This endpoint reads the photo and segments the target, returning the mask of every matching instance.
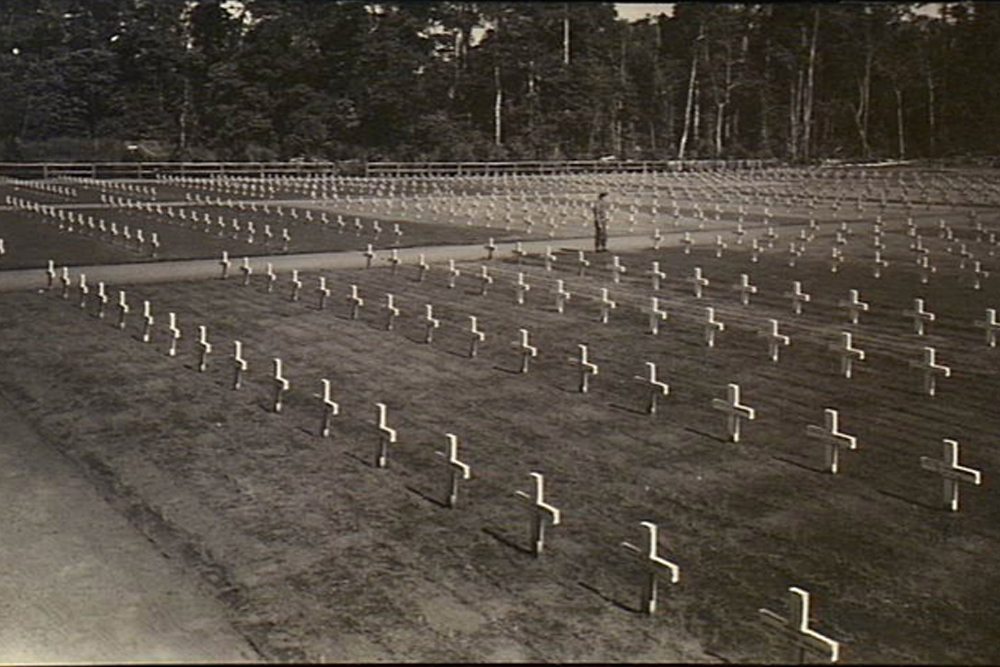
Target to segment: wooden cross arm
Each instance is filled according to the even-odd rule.
[[[792,641],[797,647],[825,657],[832,663],[839,661],[839,642],[824,636],[807,627],[795,628],[790,627],[788,620],[767,609],[761,608],[759,612],[761,621],[770,628],[778,631],[787,639]]]
[[[383,425],[379,425],[380,432],[387,436],[390,443],[396,443],[397,433],[396,429]]]
[[[837,432],[832,432],[822,427],[815,425],[808,425],[806,428],[807,436],[828,442],[845,443],[852,450],[857,448],[857,437]]]
[[[442,457],[446,457],[449,465],[460,473],[461,479],[466,480],[471,479],[471,467],[463,462],[443,452],[437,451],[435,454]]]
[[[286,378],[278,376],[273,378],[275,382],[281,386],[282,390],[286,391],[289,389],[290,385],[289,381]]]
[[[921,468],[936,472],[949,479],[959,479],[964,482],[970,483],[974,485],[981,485],[981,472],[978,470],[958,465],[950,465],[940,460],[927,457],[921,457]]]

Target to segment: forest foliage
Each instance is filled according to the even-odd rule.
[[[935,157],[1000,153],[1000,3],[945,3],[936,17],[916,12],[916,5],[896,3],[675,4],[673,13],[631,22],[619,19],[612,2],[340,2],[313,0],[0,0],[0,159],[214,159],[218,160],[351,159],[483,160],[488,159],[635,159],[776,157],[791,160]]]

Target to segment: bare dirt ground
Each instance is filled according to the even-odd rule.
[[[287,273],[269,294],[264,279],[113,285],[126,290],[134,310],[120,332],[112,303],[104,320],[53,291],[0,295],[0,389],[34,427],[86,471],[105,498],[158,546],[212,587],[236,629],[270,660],[405,661],[788,661],[789,653],[756,622],[760,606],[783,612],[789,585],[811,591],[815,628],[842,642],[845,663],[989,663],[1000,661],[1000,636],[996,631],[1000,502],[995,492],[1000,358],[974,325],[996,301],[998,278],[990,275],[977,291],[953,246],[934,234],[938,213],[915,217],[938,272],[923,286],[898,214],[885,230],[887,268],[878,280],[871,273],[870,221],[853,225],[842,269],[831,274],[828,257],[835,227],[828,219],[795,267],[787,266],[790,229],[754,263],[746,246],[731,245],[719,259],[710,247],[622,252],[628,272],[620,285],[610,281],[607,255],[588,255],[593,264],[582,279],[566,252],[547,273],[537,257],[489,263],[496,282],[484,297],[475,276],[482,262],[464,262],[454,290],[440,264],[420,283],[414,266],[324,271],[333,294],[322,311],[312,288],[292,303]],[[638,613],[639,569],[620,542],[640,540],[640,520],[660,525],[662,555],[681,566],[680,584],[662,587],[662,610],[651,618]],[[960,513],[940,509],[941,480],[920,467],[920,456],[940,457],[942,437],[960,441],[963,464],[983,471],[982,487],[963,487]],[[547,499],[565,513],[538,559],[528,553],[528,512],[514,490],[528,490],[531,470],[546,474]],[[806,425],[822,423],[824,407],[840,410],[841,430],[858,437],[859,450],[844,452],[838,476],[822,471],[823,449],[805,436]],[[726,442],[723,417],[710,407],[732,381],[757,413],[738,444]],[[445,432],[459,436],[461,458],[473,468],[455,509],[443,508]],[[642,413],[646,394],[632,378],[653,360],[672,389],[656,417]],[[374,468],[375,402],[383,402],[399,435],[387,469]],[[927,344],[952,371],[934,398],[924,395],[915,362]],[[831,345],[843,330],[867,353],[850,380],[841,376]],[[320,378],[330,379],[341,410],[329,438],[320,437]],[[600,370],[587,395],[577,392],[576,344],[585,342]],[[772,365],[758,330],[775,317],[792,342]],[[271,361],[280,356],[291,388],[281,415],[271,411]],[[528,329],[540,355],[523,375],[511,345],[519,328]],[[937,319],[920,338],[904,314],[918,295]],[[232,390],[232,340],[241,339],[249,368],[243,389]],[[964,214],[947,217],[991,271],[997,261],[974,238]],[[648,333],[643,309],[654,294],[670,316],[657,337]],[[871,307],[854,326],[838,304],[853,287]],[[467,315],[476,315],[487,336],[476,359],[467,359]],[[152,342],[143,344],[137,304],[149,299],[157,320]],[[708,304],[727,328],[706,348],[701,322]],[[176,357],[167,356],[166,312],[175,312],[183,334]],[[213,348],[206,372],[198,373],[197,325],[206,325]],[[783,296],[795,279],[813,299],[798,317]],[[743,307],[732,287],[745,272],[760,291]],[[564,314],[555,312],[552,290],[557,277],[574,293]],[[694,299],[687,279],[698,265],[710,281],[703,299]],[[523,307],[515,304],[513,281],[521,270],[532,286]],[[600,324],[597,298],[603,286],[619,306]],[[402,315],[385,331],[384,294],[393,293]],[[352,321],[345,296],[355,283],[366,303]],[[654,259],[668,275],[658,293],[644,274]],[[443,322],[425,344],[424,304]]]

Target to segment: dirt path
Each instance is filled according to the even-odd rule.
[[[223,605],[198,586],[199,582],[170,561],[101,498],[75,466],[41,438],[0,395],[0,521],[4,535],[0,549],[0,663],[248,662],[261,660],[256,652],[227,622]]]
[[[111,284],[153,283],[180,280],[216,278],[222,274],[219,257],[213,259],[73,267],[72,274],[85,273],[89,284],[95,285],[99,281]],[[250,264],[256,275],[263,273],[268,262],[276,272],[329,270],[365,267],[366,259],[361,252],[350,252],[283,255],[251,258]],[[440,262],[448,260],[467,261],[486,258],[487,252],[482,244],[467,245],[445,245],[405,248],[399,249],[398,255],[403,264],[414,264],[422,253],[428,262]],[[0,292],[44,288],[46,284],[45,269],[31,269],[0,271]],[[543,253],[548,246],[558,250],[592,250],[594,240],[588,238],[550,239],[522,242],[522,248],[529,253]],[[610,253],[649,248],[652,239],[645,235],[613,237],[609,244]],[[717,229],[689,232],[693,242],[703,244],[714,239]],[[663,232],[662,247],[678,246],[683,238],[682,232]],[[515,246],[511,243],[499,243],[494,257],[510,257]],[[384,266],[390,255],[389,250],[377,249],[374,264]],[[230,276],[240,277],[239,268],[242,258],[231,256]],[[763,236],[765,229],[760,226],[746,229],[747,238]]]

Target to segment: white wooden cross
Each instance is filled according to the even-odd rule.
[[[789,615],[787,619],[768,609],[759,609],[761,620],[780,637],[792,645],[794,652],[793,662],[801,663],[805,661],[806,653],[817,654],[833,663],[839,660],[839,642],[825,636],[810,628],[810,593],[800,588],[790,586]]]
[[[556,311],[561,314],[564,313],[566,302],[570,300],[571,296],[570,292],[566,290],[564,280],[562,279],[557,279],[556,282],[555,294],[556,298]]]
[[[662,572],[669,572],[669,580],[673,585],[679,582],[680,570],[677,565],[663,558],[658,555],[658,526],[652,522],[644,521],[639,524],[646,529],[642,546],[637,546],[627,542],[622,542],[622,546],[639,557],[645,570],[645,578],[640,606],[643,611],[648,614],[654,614],[657,607],[657,575]]]
[[[272,293],[273,291],[274,285],[277,279],[277,275],[274,272],[272,263],[268,262],[266,265],[267,289],[267,293]]]
[[[740,292],[741,303],[746,306],[749,305],[749,296],[757,293],[758,288],[749,282],[749,278],[747,274],[740,274],[740,282],[733,286],[733,290]]]
[[[282,375],[282,360],[279,358],[273,358],[274,371],[273,380],[275,388],[273,406],[274,413],[280,413],[282,408],[282,398],[284,393],[288,391],[290,384],[288,380]]]
[[[433,339],[433,331],[440,327],[440,320],[434,317],[433,308],[433,304],[425,304],[425,314],[424,318],[425,322],[425,338],[424,342],[428,344],[432,343]]]
[[[650,298],[650,307],[648,311],[649,319],[649,327],[651,335],[658,335],[660,323],[666,321],[668,317],[668,313],[665,311],[660,309],[658,299],[656,296]]]
[[[176,353],[177,340],[181,337],[181,332],[176,325],[176,317],[175,313],[171,312],[168,315],[168,329],[170,333],[170,346],[168,350],[168,356],[175,357]]]
[[[461,272],[456,268],[454,259],[448,259],[448,288],[453,289],[456,285],[457,278],[461,275]]]
[[[244,276],[244,279],[242,285],[247,287],[250,283],[250,279],[252,274],[252,269],[250,265],[248,257],[244,256],[242,260],[242,264],[240,269]]]
[[[323,275],[318,278],[319,284],[317,290],[319,298],[318,307],[320,310],[324,310],[326,299],[331,295],[331,291],[327,286],[326,279]]]
[[[733,442],[739,442],[740,430],[740,419],[755,420],[755,410],[740,403],[740,386],[731,382],[727,387],[727,399],[713,399],[712,407],[725,413],[727,418],[727,431],[729,439]]]
[[[49,259],[47,263],[47,267],[45,271],[47,280],[47,289],[52,290],[56,276],[56,270],[54,260]]]
[[[207,365],[207,359],[212,350],[212,346],[207,339],[207,329],[205,325],[199,325],[199,336],[198,343],[201,349],[198,370],[200,372],[205,372]]]
[[[578,344],[579,356],[569,358],[570,362],[578,365],[580,373],[579,391],[582,393],[588,393],[589,389],[589,377],[597,375],[599,371],[598,366],[589,360],[587,344]]]
[[[551,246],[546,246],[546,250],[543,256],[544,266],[547,272],[552,272],[552,263],[557,262],[557,257],[553,253]]]
[[[790,341],[789,336],[780,334],[778,330],[779,324],[778,320],[774,319],[768,319],[768,325],[762,330],[757,333],[758,336],[762,336],[767,340],[770,360],[776,364],[778,361],[780,347],[789,345]]]
[[[850,289],[848,300],[839,300],[838,305],[848,311],[850,316],[850,320],[852,324],[858,324],[859,312],[867,312],[869,309],[869,304],[865,302],[860,301],[859,296],[859,292],[855,289]]]
[[[445,457],[446,463],[449,469],[449,482],[447,500],[447,504],[449,508],[454,508],[457,502],[459,482],[471,479],[471,467],[458,459],[458,439],[454,434],[446,433],[446,447],[445,452],[435,452],[439,455]]]
[[[873,261],[873,276],[877,279],[881,277],[881,269],[889,266],[888,262],[882,258],[880,250],[875,250]]]
[[[350,308],[350,320],[357,320],[360,308],[364,305],[364,300],[358,295],[358,288],[356,284],[350,284],[350,293],[346,299]]]
[[[986,339],[986,344],[990,347],[996,347],[997,333],[1000,329],[1000,322],[997,321],[997,314],[995,309],[987,308],[984,321],[976,321],[974,326],[985,329]]]
[[[685,231],[681,241],[684,247],[684,255],[690,255],[691,247],[694,242],[690,235],[690,232]]]
[[[920,279],[922,284],[927,284],[932,274],[936,273],[936,267],[931,266],[928,255],[922,255],[919,260],[919,266],[921,270],[921,274]]]
[[[664,382],[658,380],[657,375],[657,367],[655,363],[651,362],[645,362],[647,370],[647,376],[634,376],[634,380],[642,383],[648,386],[650,391],[646,410],[648,414],[655,414],[657,410],[658,396],[666,397],[669,393],[669,386]]]
[[[715,312],[713,307],[705,307],[705,325],[704,332],[706,345],[711,348],[714,348],[715,333],[725,331],[725,324],[715,319]]]
[[[375,464],[377,468],[386,468],[388,464],[389,444],[395,444],[397,440],[397,431],[387,425],[386,404],[378,402],[376,405],[378,413],[378,421],[377,426],[379,433],[379,438],[378,447],[376,451]]]
[[[527,254],[523,248],[521,242],[516,242],[512,254],[517,258],[517,262],[519,266],[522,264],[522,260]]]
[[[126,315],[130,312],[130,308],[126,301],[126,293],[120,289],[117,307],[119,312],[118,327],[121,331],[125,329],[125,321]]]
[[[299,272],[297,269],[293,269],[291,278],[292,288],[290,299],[291,301],[295,302],[299,300],[299,293],[302,287],[302,283],[299,277]]]
[[[103,319],[105,315],[105,308],[109,300],[105,290],[105,286],[104,282],[98,282],[98,287],[96,297],[98,307],[97,314],[97,318]]]
[[[853,362],[856,359],[860,361],[865,359],[865,354],[863,350],[852,347],[852,334],[849,332],[841,332],[839,344],[835,344],[828,347],[833,351],[839,353],[841,360],[841,371],[845,378],[851,378]]]
[[[521,356],[521,360],[520,373],[528,373],[529,359],[537,356],[538,351],[536,347],[529,344],[529,334],[527,330],[523,329],[519,329],[519,339],[513,342],[512,346],[520,352]]]
[[[620,263],[620,257],[616,255],[612,257],[611,269],[613,282],[616,284],[620,283],[621,276],[627,272],[627,268]]]
[[[545,527],[548,522],[553,526],[559,525],[561,518],[561,513],[559,509],[545,502],[544,491],[544,479],[542,474],[537,472],[531,472],[530,476],[534,479],[534,492],[530,495],[520,490],[514,491],[516,495],[528,501],[531,505],[532,512],[531,531],[532,550],[535,556],[541,555],[544,549]]]
[[[471,334],[471,338],[469,352],[469,357],[474,359],[477,355],[479,343],[483,342],[485,338],[485,334],[478,329],[478,324],[477,317],[470,315],[469,318],[469,333]]]
[[[340,411],[339,403],[332,400],[331,384],[330,379],[321,379],[322,389],[321,401],[323,408],[323,416],[321,426],[321,433],[322,437],[328,437],[330,433],[332,417],[339,415]]]
[[[751,250],[750,259],[752,263],[758,263],[759,259],[760,248],[758,239],[756,237],[751,239]]]
[[[665,279],[666,275],[660,268],[658,261],[652,261],[652,265],[649,274],[652,280],[652,289],[659,292],[661,284],[661,280]]]
[[[981,471],[959,465],[959,446],[956,440],[944,439],[943,461],[926,457],[921,457],[921,468],[940,474],[943,480],[943,503],[951,511],[956,512],[959,508],[959,483],[969,483],[979,486],[981,482]]]
[[[653,250],[659,250],[663,237],[658,227],[654,227],[652,234]]]
[[[797,257],[801,256],[802,252],[802,248],[797,246],[795,242],[793,241],[789,243],[789,250],[788,267],[795,267]]]
[[[247,369],[247,363],[242,354],[242,342],[238,340],[234,340],[234,352],[233,356],[234,370],[234,376],[233,389],[237,390],[241,387],[243,375]]]
[[[586,258],[584,250],[579,250],[577,262],[578,266],[578,276],[583,277],[585,273],[585,269],[590,266],[590,262]]]
[[[715,245],[716,251],[716,258],[721,258],[724,250],[727,246],[723,239],[721,235],[716,235]]]
[[[517,282],[515,283],[516,301],[518,305],[524,305],[525,294],[531,289],[529,284],[525,283],[525,274],[522,272],[518,272]]]
[[[418,257],[418,261],[417,265],[418,269],[418,282],[423,282],[430,267],[425,260],[425,256],[422,252]]]
[[[976,290],[980,290],[982,286],[982,280],[989,277],[989,272],[982,269],[981,262],[982,261],[976,260],[973,263],[972,271],[975,277],[973,287]]]
[[[709,281],[702,276],[702,271],[701,267],[695,267],[693,276],[684,280],[693,284],[694,294],[695,298],[702,298],[703,288],[709,285]]]
[[[143,314],[144,324],[142,336],[142,342],[146,343],[150,342],[152,327],[154,323],[154,319],[151,312],[151,305],[148,300],[144,300],[143,305]]]
[[[924,306],[924,300],[921,298],[914,298],[914,307],[912,311],[904,311],[904,315],[910,317],[913,321],[915,332],[918,336],[923,336],[925,332],[925,323],[927,323],[935,321],[935,314],[925,311]]]
[[[493,237],[489,237],[487,244],[483,247],[487,250],[488,255],[486,260],[492,260],[497,248],[495,243]]]
[[[60,279],[62,286],[61,298],[68,299],[70,286],[72,282],[69,273],[68,267],[62,266],[60,274]]]
[[[394,319],[399,316],[400,312],[399,308],[395,306],[394,299],[394,295],[390,293],[386,293],[386,312],[387,316],[386,323],[386,330],[389,331],[393,329]]]
[[[825,447],[825,460],[827,468],[831,474],[837,474],[839,466],[839,452],[841,448],[847,448],[853,450],[857,449],[856,437],[839,432],[839,416],[837,411],[833,409],[824,409],[825,421],[824,426],[808,425],[806,429],[807,436],[819,440]]]
[[[924,391],[930,396],[935,396],[936,376],[950,377],[951,369],[936,362],[936,350],[931,347],[923,347],[923,360],[910,362],[910,366],[923,371],[924,381]]]
[[[610,311],[617,307],[617,303],[610,298],[608,288],[601,288],[601,296],[600,301],[601,315],[600,319],[601,323],[608,323]]]
[[[282,232],[281,237],[283,242],[282,247],[282,252],[287,252],[291,239],[287,228],[282,228]]]
[[[391,265],[391,269],[390,274],[394,276],[397,274],[397,270],[402,260],[400,258],[398,253],[398,249],[394,248],[390,250],[390,256],[386,259]]]
[[[831,248],[831,273],[837,273],[840,265],[843,261],[843,257],[840,249],[835,246]]]

